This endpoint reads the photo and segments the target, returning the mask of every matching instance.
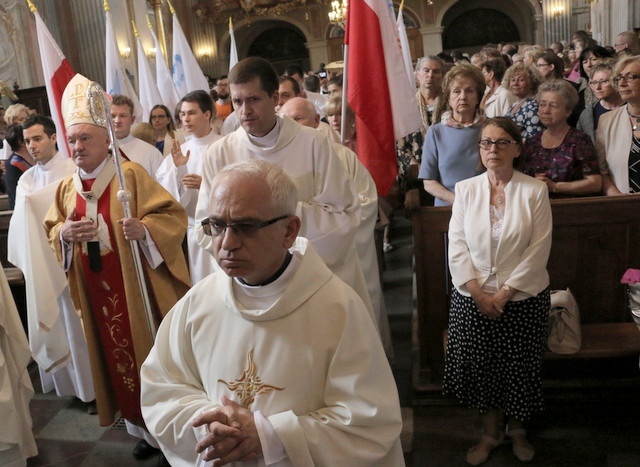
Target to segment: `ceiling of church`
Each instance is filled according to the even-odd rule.
[[[197,17],[203,20],[215,22],[227,21],[229,17],[235,18],[256,15],[262,15],[277,16],[286,13],[294,8],[314,4],[325,4],[329,1],[319,0],[203,0],[197,2],[193,10]]]

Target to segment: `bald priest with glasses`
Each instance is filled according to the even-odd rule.
[[[273,465],[284,466],[341,465],[405,465],[399,440],[402,424],[397,390],[379,336],[360,296],[329,270],[307,239],[297,236],[302,222],[295,214],[298,197],[295,182],[278,167],[265,161],[251,160],[226,166],[212,179],[206,219],[202,221],[203,233],[211,237],[214,254],[221,269],[202,280],[176,304],[162,322],[154,346],[142,368],[142,408],[146,426],[157,439],[169,463],[175,467],[198,466],[215,459],[213,465]]]

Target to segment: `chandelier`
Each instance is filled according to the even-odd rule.
[[[348,4],[348,0],[333,0],[331,3],[331,9],[328,14],[329,19],[330,23],[338,25],[344,29],[346,20]]]

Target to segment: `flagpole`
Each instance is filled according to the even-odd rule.
[[[155,53],[162,53],[168,64],[169,56],[167,51],[166,40],[164,29],[162,13],[162,0],[152,0],[151,3],[154,8],[157,35],[161,50]]]
[[[341,109],[342,107],[341,120],[341,142],[344,143],[345,139],[347,119],[347,97],[348,75],[348,52],[349,46],[346,44],[343,45],[344,50],[343,55],[343,73],[342,98]]]

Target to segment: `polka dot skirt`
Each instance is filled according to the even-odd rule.
[[[543,401],[541,383],[541,365],[546,346],[548,327],[549,291],[545,290],[537,296],[525,300],[508,303],[502,316],[497,319],[491,319],[480,313],[471,297],[465,297],[454,288],[451,299],[449,322],[449,335],[445,361],[444,394],[457,397],[462,404],[479,409],[482,414],[491,409],[501,409],[505,415],[526,421],[532,414],[543,410]]]

